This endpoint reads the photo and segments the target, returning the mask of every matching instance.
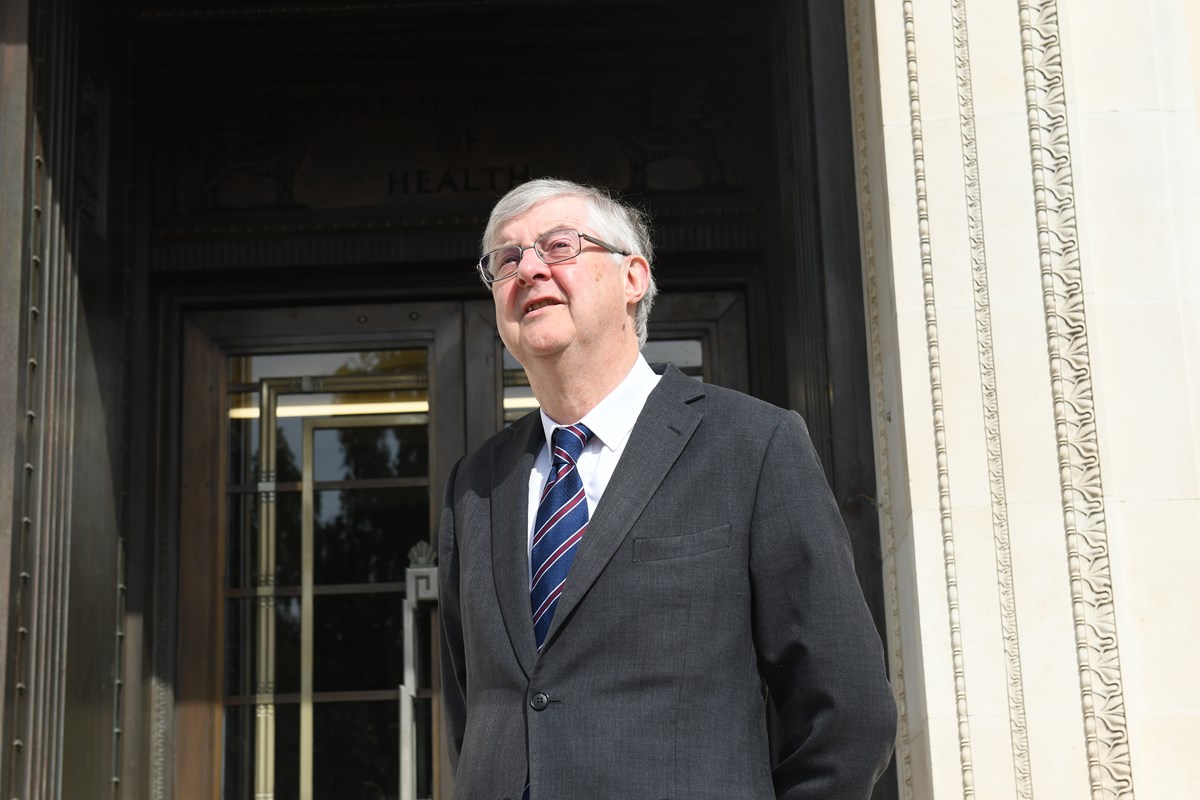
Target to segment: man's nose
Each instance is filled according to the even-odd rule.
[[[516,276],[518,281],[528,284],[538,280],[544,280],[549,278],[549,268],[536,253],[533,246],[522,251],[521,258],[518,264]]]

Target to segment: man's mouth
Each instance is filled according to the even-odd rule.
[[[539,309],[552,305],[558,304],[559,301],[547,298],[545,299],[539,300],[528,305],[525,309],[524,314],[528,314]]]

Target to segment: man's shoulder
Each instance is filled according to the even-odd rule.
[[[764,417],[780,417],[792,414],[790,411],[767,401],[744,392],[714,384],[704,384],[710,403],[721,408]]]
[[[497,458],[516,456],[516,451],[527,446],[530,437],[540,430],[539,410],[535,409],[493,434],[480,445],[465,455],[459,465],[459,472],[467,472],[479,468],[487,468]]]
[[[673,367],[669,366],[664,370],[660,388],[676,396],[685,402],[697,403],[706,417],[733,421],[742,420],[750,424],[759,426],[798,416],[793,412],[741,391],[715,384],[706,383],[685,375]]]

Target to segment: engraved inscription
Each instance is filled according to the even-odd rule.
[[[593,74],[533,87],[518,87],[501,78],[445,79],[434,81],[200,87],[175,99],[176,142],[172,213],[254,210],[280,211],[412,206],[437,212],[438,203],[476,199],[483,205],[525,180],[544,175],[558,175],[641,192],[708,192],[746,189],[756,173],[748,162],[753,156],[752,91],[733,89],[747,77],[733,70],[721,75],[686,72]]]
[[[529,165],[517,166],[446,169],[441,171],[426,168],[389,170],[387,174],[387,195],[392,196],[396,195],[468,192],[473,193],[481,192],[502,193],[533,177]]]

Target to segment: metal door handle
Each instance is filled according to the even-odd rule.
[[[431,565],[409,566],[406,571],[406,588],[402,615],[403,637],[403,682],[400,688],[400,790],[399,800],[417,800],[417,764],[415,718],[414,710],[420,688],[418,684],[416,661],[418,650],[416,623],[418,607],[431,603],[436,604],[438,595],[438,582],[437,567]]]

